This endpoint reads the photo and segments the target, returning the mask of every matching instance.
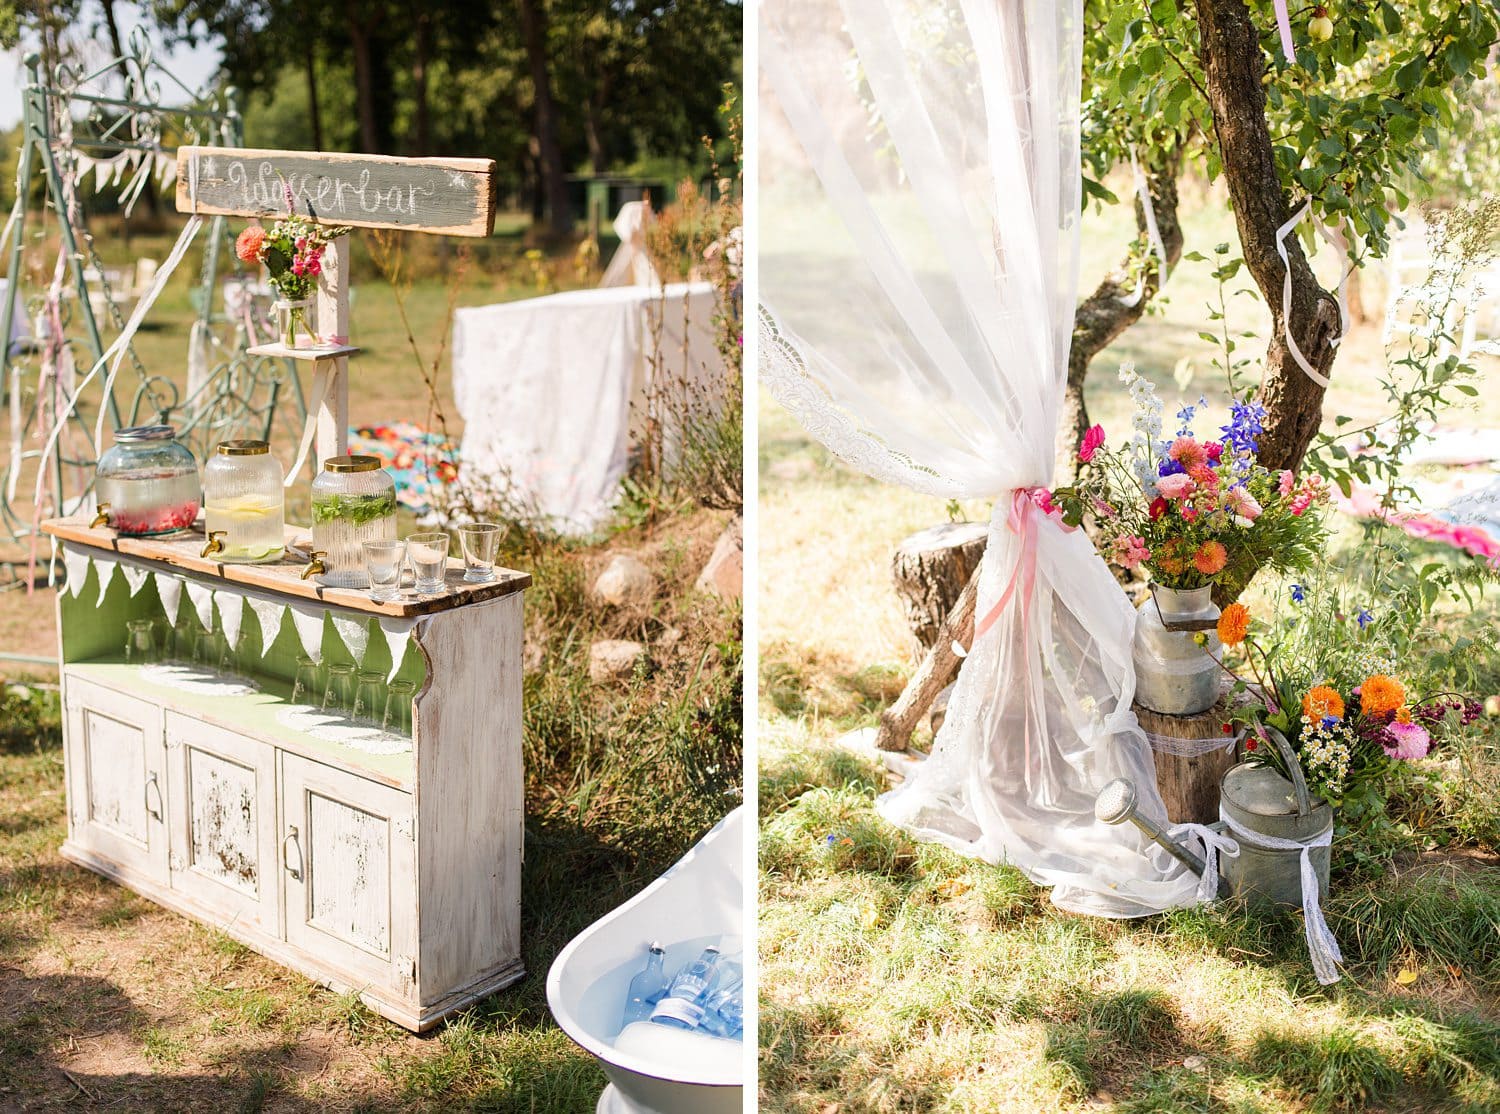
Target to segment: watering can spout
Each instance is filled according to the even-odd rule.
[[[1137,812],[1138,797],[1135,785],[1128,778],[1118,778],[1105,785],[1096,798],[1095,815],[1098,821],[1112,825],[1130,821],[1151,839],[1201,877],[1206,869],[1204,860],[1168,835],[1155,821]]]

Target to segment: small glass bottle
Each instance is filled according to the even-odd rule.
[[[665,996],[654,1007],[649,1018],[651,1022],[675,1028],[689,1030],[697,1028],[703,1017],[703,1004],[715,979],[720,952],[718,948],[712,946],[705,949],[697,959],[683,969],[673,978]]]
[[[308,297],[300,299],[277,298],[273,303],[273,309],[276,315],[278,338],[285,348],[305,348],[318,346],[316,304],[316,298]]]
[[[284,475],[280,465],[264,440],[222,441],[203,469],[205,528],[209,537],[203,553],[225,563],[265,563],[279,560],[284,551]]]
[[[635,975],[629,984],[622,1026],[646,1020],[650,1017],[653,1008],[661,999],[667,990],[667,979],[663,968],[665,952],[659,943],[653,942],[650,946],[644,969]]]

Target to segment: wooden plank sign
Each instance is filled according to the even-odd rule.
[[[289,186],[297,213],[305,216],[313,214],[320,223],[365,227],[407,229],[447,235],[482,237],[492,233],[494,222],[494,160],[467,158],[408,158],[391,156],[195,146],[179,147],[176,206],[179,212],[273,218],[287,215],[285,190]]]

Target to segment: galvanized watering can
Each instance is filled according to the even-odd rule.
[[[1317,878],[1320,897],[1328,893],[1330,846],[1321,838],[1332,831],[1332,808],[1325,802],[1312,800],[1301,767],[1285,738],[1273,729],[1267,729],[1261,738],[1279,750],[1292,777],[1291,783],[1268,767],[1241,763],[1228,770],[1221,784],[1221,817],[1227,833],[1239,842],[1239,855],[1225,858],[1222,870],[1230,892],[1248,899],[1302,907],[1301,845],[1319,842],[1308,853]],[[1280,850],[1266,844],[1288,840],[1300,846]]]

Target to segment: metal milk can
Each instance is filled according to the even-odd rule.
[[[1250,832],[1251,839],[1239,838],[1231,829],[1227,833],[1239,839],[1239,855],[1222,859],[1222,872],[1231,893],[1250,899],[1302,907],[1303,901],[1299,850],[1273,850],[1252,845],[1256,834],[1304,843],[1332,830],[1333,810],[1326,802],[1311,799],[1301,768],[1285,739],[1273,729],[1266,730],[1271,743],[1280,750],[1294,779],[1290,782],[1268,767],[1240,763],[1226,772],[1221,785],[1221,811],[1224,817]],[[1330,846],[1314,847],[1309,853],[1318,881],[1320,899],[1328,894]]]
[[[1218,663],[1223,651],[1214,629],[1221,610],[1212,602],[1212,585],[1191,589],[1172,589],[1153,585],[1151,595],[1139,610],[1133,645],[1133,658],[1136,676],[1135,700],[1144,707],[1166,715],[1185,716],[1201,713],[1212,707],[1220,697],[1222,672]],[[1205,637],[1204,645],[1197,644],[1197,635]]]

